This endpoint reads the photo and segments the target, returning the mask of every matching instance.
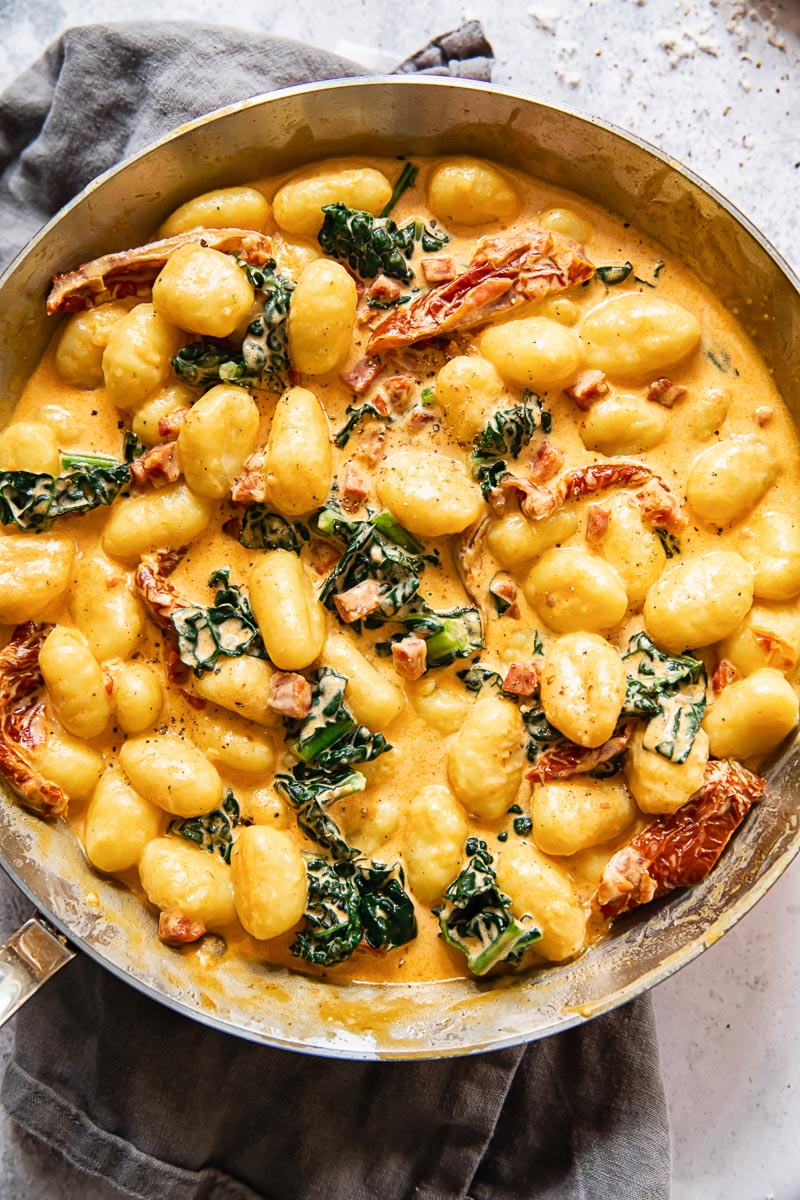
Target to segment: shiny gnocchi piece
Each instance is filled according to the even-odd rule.
[[[794,607],[754,605],[737,628],[717,645],[719,659],[728,662],[740,675],[747,676],[764,667],[776,669],[787,675],[793,673],[800,659],[800,615]]]
[[[99,870],[108,873],[119,873],[135,867],[148,843],[159,836],[163,822],[163,814],[160,810],[142,797],[129,785],[119,771],[112,769],[104,772],[93,793],[86,813],[85,846],[90,862]]]
[[[628,785],[642,813],[669,814],[678,810],[701,788],[709,755],[709,739],[703,728],[697,732],[686,760],[681,763],[674,762],[650,748],[644,746],[645,731],[641,727],[634,732],[625,762],[625,775]]]
[[[175,418],[176,414],[190,407],[198,398],[198,390],[180,382],[174,381],[167,383],[147,398],[134,412],[131,423],[132,431],[145,447],[152,447],[164,440],[159,425],[160,421]]]
[[[667,433],[670,421],[668,410],[654,403],[635,395],[617,394],[601,400],[592,406],[582,423],[580,431],[581,439],[587,448],[608,455],[626,455],[651,449],[663,441]]]
[[[141,604],[132,589],[132,580],[129,572],[100,553],[80,555],[75,567],[74,581],[70,596],[70,609],[73,621],[84,637],[91,651],[100,663],[110,659],[128,659],[144,632],[145,623]]]
[[[203,815],[219,807],[223,794],[223,785],[219,774],[197,746],[176,734],[166,733],[152,733],[130,738],[122,744],[119,754],[120,763],[130,783],[144,798],[174,816],[191,817]]]
[[[55,476],[60,475],[61,461],[56,434],[51,426],[42,422],[21,422],[10,423],[0,434],[0,471],[25,471],[48,474]]]
[[[655,531],[644,524],[639,504],[628,494],[623,492],[614,497],[604,506],[610,514],[608,526],[597,548],[599,553],[618,575],[625,589],[631,609],[640,609],[649,591],[666,568],[668,559],[661,539]]]
[[[378,498],[406,529],[422,537],[438,537],[461,532],[476,521],[485,509],[479,488],[469,479],[463,466],[455,460],[436,452],[403,450],[391,456],[380,470],[377,483]]]
[[[508,701],[493,697],[479,699],[468,715],[452,742],[447,759],[448,777],[453,790],[467,813],[485,820],[498,820],[515,799],[522,779],[523,759],[521,750],[522,724],[518,709]]]
[[[309,578],[300,559],[290,551],[278,549],[266,552],[250,572],[249,583],[251,602],[268,655],[275,666],[284,671],[297,671],[310,665],[320,654],[326,637],[325,609],[316,598]]]
[[[549,783],[534,787],[531,802],[531,813],[533,824],[533,836],[537,846],[543,853],[567,857],[620,836],[632,825],[638,809],[623,781],[616,779],[586,781],[579,779]]]
[[[180,206],[168,217],[159,230],[159,237],[167,238],[195,228],[218,229],[232,228],[262,231],[269,221],[271,211],[269,203],[263,194],[253,186],[240,186],[212,190],[193,198]]]
[[[743,759],[765,754],[776,747],[798,724],[798,698],[795,691],[782,673],[771,668],[762,668],[746,678],[731,684],[723,690],[708,710],[703,722],[711,754],[720,758],[737,757]]]
[[[558,638],[549,646],[544,659],[541,684],[541,704],[547,720],[579,746],[595,748],[607,741],[613,733],[622,710],[626,692],[626,669],[619,655],[605,639],[594,633],[571,633]]]
[[[402,690],[373,665],[349,636],[332,632],[327,635],[320,657],[321,663],[334,669],[347,678],[346,701],[356,719],[372,730],[383,731],[402,711],[407,704]]]
[[[480,338],[481,353],[496,369],[502,377],[517,386],[531,388],[557,388],[570,383],[577,373],[582,359],[581,343],[576,333],[569,327],[543,316],[535,316],[510,321],[487,329]]]
[[[288,931],[299,921],[305,909],[308,893],[305,866],[300,850],[289,835],[270,826],[254,825],[242,830],[235,843],[231,857],[231,870],[236,910],[243,927],[257,939],[267,940]]]
[[[116,665],[112,668],[113,688],[112,697],[118,726],[127,734],[133,735],[144,732],[156,723],[163,709],[165,697],[163,684],[159,674],[153,666],[145,662],[129,662]]]
[[[534,846],[526,842],[510,842],[500,848],[497,861],[497,881],[502,890],[510,896],[512,911],[517,917],[533,913],[542,936],[535,944],[536,953],[547,960],[558,962],[571,958],[583,948],[586,932],[587,918],[574,886],[567,872],[550,860]]]
[[[178,460],[189,488],[196,495],[212,499],[221,499],[227,495],[257,443],[260,417],[257,405],[243,388],[222,384],[212,388],[194,404],[181,425],[177,441]]]
[[[788,601],[800,595],[800,524],[796,517],[777,511],[768,511],[760,514],[751,519],[741,532],[738,542],[739,553],[752,565],[754,576],[754,594],[759,599],[773,601]]]
[[[405,824],[403,855],[411,888],[421,903],[432,905],[440,900],[446,888],[458,873],[469,828],[463,809],[447,788],[441,785],[430,785],[411,797]]]
[[[60,377],[69,385],[82,389],[93,390],[104,384],[103,357],[113,330],[122,317],[128,315],[133,303],[126,300],[116,300],[72,315],[68,320],[59,339],[55,355],[55,367]]]
[[[753,572],[751,566],[736,551],[713,551],[690,558],[668,569],[648,592],[643,611],[646,630],[658,646],[671,653],[707,646],[733,633],[751,607],[753,599]]]
[[[157,837],[146,844],[139,862],[139,872],[141,883],[148,900],[163,912],[184,916],[210,930],[223,929],[234,921],[236,913],[230,868],[218,857],[179,837]]]
[[[774,482],[780,470],[775,454],[765,443],[754,437],[742,436],[723,440],[704,451],[695,459],[689,474],[686,487],[687,501],[701,519],[719,526],[725,526],[750,511]]]
[[[350,350],[356,316],[357,296],[356,286],[351,276],[340,264],[319,258],[304,267],[292,297],[289,318],[289,349],[292,363],[296,370],[305,375],[324,375],[342,365]]]
[[[639,381],[676,366],[691,355],[700,341],[701,327],[697,318],[687,310],[671,301],[629,293],[606,301],[590,311],[581,326],[581,339],[587,363],[615,378]]]
[[[153,284],[153,302],[157,313],[181,328],[209,337],[222,338],[229,336],[253,307],[254,290],[245,273],[233,257],[212,248],[195,243],[187,243],[173,252]]]
[[[525,595],[548,627],[559,634],[581,631],[598,632],[609,631],[621,621],[628,606],[628,598],[620,576],[602,559],[579,548],[566,547],[549,549],[533,567],[524,583]]]
[[[266,452],[266,477],[271,503],[278,512],[290,519],[305,515],[325,503],[333,478],[333,459],[329,421],[322,405],[313,392],[303,387],[292,387],[280,398],[273,415]]]
[[[324,217],[322,207],[335,203],[343,203],[348,207],[368,212],[377,216],[390,200],[392,187],[385,175],[380,171],[368,167],[344,168],[303,174],[285,183],[276,193],[273,203],[273,215],[280,228],[288,233],[314,238],[321,228]]]
[[[479,356],[466,356],[461,355],[450,359],[438,372],[435,389],[436,403],[441,409],[446,422],[461,443],[471,442],[507,394],[504,382],[493,365],[486,359]]]
[[[11,624],[41,617],[66,594],[71,582],[75,545],[72,539],[63,535],[40,536],[29,538],[17,536],[0,536],[0,622]]]
[[[208,499],[193,493],[184,483],[175,483],[160,490],[133,494],[119,501],[114,507],[104,530],[102,541],[103,548],[109,556],[127,562],[137,561],[144,554],[159,549],[178,549],[200,535],[210,525],[212,510]]]
[[[443,221],[475,226],[498,220],[511,220],[520,209],[520,197],[505,175],[491,164],[474,159],[464,158],[450,160],[436,167],[430,177],[428,184],[428,201],[435,216]]]
[[[112,708],[102,671],[86,640],[79,631],[60,625],[54,627],[45,640],[39,654],[39,666],[48,689],[50,701],[60,722],[68,732],[82,738],[92,738],[102,733],[111,719]]]
[[[136,306],[114,323],[102,355],[102,371],[107,395],[118,408],[125,410],[138,408],[154,390],[166,382],[171,368],[171,359],[181,346],[181,334],[172,322],[157,311],[153,304],[145,303]]]
[[[577,515],[568,509],[563,509],[539,521],[531,522],[521,512],[513,512],[489,523],[486,535],[487,545],[493,555],[502,566],[512,569],[523,565],[539,557],[546,551],[569,540],[578,531],[579,523]]]

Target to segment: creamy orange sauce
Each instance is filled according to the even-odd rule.
[[[682,560],[711,549],[737,548],[741,525],[761,511],[800,512],[797,433],[764,365],[732,315],[722,308],[708,288],[663,248],[590,202],[514,172],[504,171],[521,198],[519,213],[511,222],[494,221],[472,228],[440,220],[452,238],[442,252],[462,266],[469,261],[480,238],[535,225],[540,214],[554,208],[567,208],[589,224],[585,253],[595,265],[634,263],[627,281],[608,289],[598,278],[565,294],[574,310],[568,326],[579,333],[584,316],[606,300],[634,292],[678,304],[698,318],[703,332],[698,349],[666,373],[687,392],[669,413],[667,434],[653,449],[627,457],[648,463],[682,499],[695,456],[722,439],[737,435],[758,435],[782,469],[754,510],[721,531],[694,518],[681,538]],[[374,762],[359,766],[368,780],[367,790],[337,803],[330,811],[347,835],[380,805],[395,804],[399,820],[387,838],[367,847],[370,855],[387,863],[403,858],[404,814],[411,797],[426,785],[447,782],[447,756],[454,735],[430,726],[422,716],[426,691],[449,688],[466,713],[475,700],[455,675],[467,662],[430,672],[419,683],[407,684],[369,646],[388,635],[383,629],[365,633],[357,642],[375,667],[407,692],[405,709],[386,731],[393,748]],[[463,957],[440,940],[437,919],[417,900],[418,938],[386,956],[359,949],[347,962],[328,970],[314,967],[289,953],[297,929],[269,941],[257,941],[237,922],[223,931],[230,954],[239,954],[339,981],[352,979],[389,983],[449,978],[467,973]],[[59,376],[54,363],[56,337],[17,405],[11,420],[49,423],[55,429],[60,450],[120,455],[122,430],[129,427],[132,414],[115,409],[102,386],[90,391],[67,385]],[[179,591],[201,605],[213,602],[206,581],[213,570],[229,565],[233,582],[243,584],[261,551],[245,549],[221,527],[238,510],[228,501],[217,502],[211,528],[193,543],[170,579]],[[524,596],[521,585],[533,564],[507,568],[519,584],[519,618],[490,616],[480,661],[500,668],[531,655],[537,630],[546,650],[555,637]],[[551,441],[564,454],[564,469],[605,461],[607,457],[586,448],[580,436],[581,410],[560,388],[537,388],[552,419]],[[401,418],[386,426],[385,457],[409,446],[465,461],[471,447],[460,442],[433,402],[437,420],[412,434]],[[321,400],[334,432],[343,426],[353,395],[339,375],[363,356],[370,326],[356,324],[349,358],[328,375],[298,380]],[[554,861],[566,871],[588,912],[605,862],[649,818],[641,817],[612,841]],[[440,566],[426,566],[420,591],[434,608],[468,603],[452,557],[458,536],[430,542],[440,553]],[[477,354],[481,327],[430,348],[417,381],[417,388],[435,387],[437,371],[454,354]],[[192,738],[195,724],[215,708],[198,711],[176,687],[168,687],[165,707],[154,727]],[[79,556],[96,551],[110,511],[102,507],[85,517],[59,520],[56,532],[73,537]],[[419,160],[417,185],[403,196],[391,216],[400,226],[409,218],[436,219],[426,203],[428,181],[436,161]],[[149,620],[133,655],[164,673],[164,641],[161,631]],[[246,815],[250,797],[271,780],[219,767],[225,785],[232,788]],[[723,393],[728,406],[724,420],[705,437],[698,434],[696,420],[713,389]],[[515,843],[512,814],[492,823],[470,817],[470,828],[496,853],[501,832]],[[344,449],[333,448],[336,479],[375,426],[365,421]],[[630,611],[608,638],[619,651],[642,625],[641,611]],[[603,493],[571,505],[578,517],[577,530],[562,544],[585,548],[586,507],[605,498]],[[91,744],[112,764],[125,736],[114,724]],[[259,446],[267,440],[277,394],[255,391],[260,415]],[[72,626],[68,594],[43,615],[46,620]],[[73,801],[68,818],[77,837],[83,837],[87,800]],[[294,761],[277,730],[271,730],[278,770],[287,770]],[[374,167],[394,182],[399,169],[396,160],[360,160],[349,165]],[[611,392],[646,397],[648,385],[611,379]],[[553,312],[551,300],[515,308],[509,319]],[[208,958],[201,944],[191,952],[202,969],[218,972],[225,958]],[[265,229],[293,247],[315,248],[313,242],[282,233],[273,222]],[[487,550],[478,570],[483,588],[499,568]],[[542,439],[537,434],[514,468],[523,475]],[[283,177],[257,183],[271,201],[285,181]],[[531,785],[523,780],[516,802],[529,813]],[[601,935],[605,924],[592,915],[586,941]],[[286,826],[304,850],[317,849],[294,828],[293,818]],[[122,878],[142,894],[135,869]],[[768,406],[769,420],[760,425],[753,413]],[[509,383],[507,391],[517,404],[522,390]],[[309,550],[305,547],[302,558],[315,581]],[[369,505],[378,509],[372,472]],[[297,251],[283,249],[285,265],[290,266]],[[796,611],[795,599],[771,607]],[[332,613],[326,614],[330,630],[341,628]]]

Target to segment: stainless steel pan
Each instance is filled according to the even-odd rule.
[[[800,294],[796,278],[762,236],[723,199],[685,169],[637,140],[593,119],[487,85],[438,79],[397,78],[309,85],[253,99],[189,124],[95,181],[38,235],[0,282],[0,393],[12,404],[53,332],[44,315],[44,296],[52,274],[106,251],[139,243],[179,202],[212,187],[267,175],[328,155],[469,153],[489,156],[597,200],[654,236],[693,268],[746,325],[798,421],[797,359],[800,342]],[[27,993],[80,949],[146,994],[200,1022],[257,1041],[327,1056],[409,1058],[474,1053],[530,1040],[570,1027],[637,996],[694,958],[740,919],[779,877],[800,849],[800,758],[795,744],[784,747],[769,772],[769,788],[708,880],[658,906],[650,906],[616,923],[612,934],[573,964],[551,967],[520,978],[388,986],[324,983],[280,969],[223,957],[199,974],[185,956],[158,943],[153,916],[122,886],[93,872],[66,826],[45,824],[9,799],[0,803],[0,862],[58,934],[34,920],[0,952],[0,1007],[12,1012]]]

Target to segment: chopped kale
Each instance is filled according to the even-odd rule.
[[[353,271],[364,279],[372,279],[381,274],[403,281],[411,281],[415,275],[409,263],[414,247],[413,226],[407,226],[402,230],[389,218],[376,218],[367,212],[351,209],[341,203],[323,206],[324,220],[318,236],[319,245],[326,254],[338,260],[347,262]]]
[[[284,773],[276,775],[274,784],[276,791],[285,796],[294,807],[299,828],[310,838],[329,851],[336,861],[348,861],[358,856],[359,851],[347,842],[335,820],[326,813],[327,806],[346,796],[363,791],[366,786],[366,779],[361,773],[344,766],[325,771],[307,767],[302,763],[296,765],[290,774]]]
[[[393,189],[390,199],[384,208],[380,211],[380,218],[385,218],[389,216],[398,201],[405,191],[414,187],[418,173],[419,167],[407,161]]]
[[[399,523],[392,513],[387,510],[383,510],[370,518],[370,524],[394,543],[413,555],[424,555],[425,547],[419,540]]]
[[[126,430],[123,439],[123,453],[124,461],[129,464],[145,453],[146,448],[135,433],[131,430]]]
[[[543,412],[541,399],[534,393],[525,391],[521,405],[497,411],[474,440],[473,458],[479,463],[502,457],[517,457],[538,430],[543,429],[550,415]]]
[[[214,572],[209,579],[209,587],[218,587],[213,607],[194,605],[176,609],[171,615],[171,622],[177,634],[179,656],[182,662],[193,669],[196,675],[212,669],[221,655],[238,657],[245,653],[255,657],[266,658],[266,651],[248,600],[237,586],[229,583],[230,567]]]
[[[535,764],[542,755],[563,739],[563,734],[546,720],[543,710],[535,707],[522,711],[523,721],[528,740],[526,752],[528,760]]]
[[[515,818],[513,822],[513,829],[515,834],[522,837],[528,836],[532,832],[533,826],[532,820],[528,815],[523,815]]]
[[[371,309],[375,310],[384,311],[393,308],[400,307],[410,302],[413,292],[419,289],[413,289],[412,292],[400,295],[391,299],[382,299],[376,296],[368,296],[366,300],[366,306]]]
[[[240,808],[231,789],[227,789],[220,809],[193,818],[175,819],[169,822],[167,832],[175,834],[193,842],[200,847],[210,853],[217,853],[229,865],[233,842],[232,831],[240,822]]]
[[[65,466],[71,461],[77,465],[65,474],[58,476],[21,471],[0,471],[0,525],[16,525],[22,531],[43,532],[50,529],[54,521],[60,517],[81,515],[103,505],[110,505],[130,482],[130,468],[128,464],[103,456],[74,456],[65,457]]]
[[[499,460],[490,464],[479,464],[472,455],[470,465],[473,479],[479,483],[483,497],[488,500],[492,492],[498,487],[503,478],[510,474],[505,460]]]
[[[449,243],[450,238],[443,230],[430,228],[417,220],[415,224],[414,237],[421,245],[422,250],[426,253],[436,253]]]
[[[483,975],[500,962],[515,963],[520,961],[524,953],[542,935],[531,916],[527,914],[518,919],[511,913],[511,899],[499,889],[486,843],[477,837],[469,837],[466,843],[467,862],[445,892],[443,905],[437,910],[442,940],[465,954],[470,971],[477,976]]]
[[[288,347],[288,317],[294,281],[276,273],[274,260],[270,260],[261,268],[245,263],[244,268],[251,283],[264,299],[264,309],[250,324],[239,349],[221,342],[197,342],[184,346],[172,359],[173,368],[178,378],[194,386],[211,386],[219,382],[236,383],[248,387],[260,387],[281,391],[288,385],[290,366]]]
[[[333,966],[348,959],[362,941],[373,949],[388,951],[405,944],[416,936],[417,929],[412,900],[405,891],[402,868],[397,864],[390,866],[365,858],[347,862],[332,862],[320,857],[307,859],[309,896],[304,925],[291,948],[292,954],[318,965]]]
[[[498,616],[502,616],[511,608],[514,601],[504,594],[502,588],[507,588],[509,583],[513,584],[513,578],[506,572],[498,572],[490,581],[488,589],[496,612]]]
[[[613,286],[623,282],[629,277],[633,269],[632,263],[627,261],[623,264],[615,265],[599,266],[595,268],[595,273],[602,283],[608,286]]]
[[[343,701],[348,678],[328,667],[322,667],[318,672],[309,713],[303,720],[289,723],[290,739],[288,743],[291,749],[303,763],[323,769],[373,760],[392,748],[381,733],[370,733],[367,727],[359,724]]]
[[[247,549],[283,549],[299,552],[300,547],[299,538],[307,540],[307,533],[302,525],[293,526],[280,515],[269,510],[265,504],[254,503],[247,506],[244,511],[239,538],[241,544]]]
[[[655,532],[659,537],[667,559],[681,554],[680,544],[676,536],[664,528],[656,528]]]
[[[378,608],[365,619],[370,628],[396,618],[417,593],[425,561],[418,552],[405,549],[395,538],[401,536],[406,545],[419,543],[391,518],[378,517],[375,524],[369,521],[346,521],[330,504],[316,516],[315,527],[324,536],[332,536],[347,543],[343,555],[326,580],[320,593],[320,599],[331,611],[336,611],[334,596],[370,579],[378,583],[380,591]]]
[[[333,439],[335,445],[340,448],[346,446],[357,424],[370,415],[380,421],[391,423],[392,418],[386,414],[382,413],[375,405],[370,402],[366,402],[358,407],[350,406],[346,409],[348,418],[344,425],[335,435]]]
[[[423,406],[427,407],[436,403],[435,387],[428,386],[421,389],[420,399]]]
[[[687,655],[664,655],[643,631],[631,637],[622,658],[628,668],[626,695],[623,714],[649,716],[642,746],[676,763],[683,763],[689,755],[706,707],[706,676],[703,662]]]
[[[476,661],[468,668],[456,672],[456,676],[461,679],[467,691],[477,694],[486,686],[502,689],[503,678],[499,672]]]

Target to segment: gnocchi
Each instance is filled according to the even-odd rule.
[[[548,549],[528,575],[523,586],[526,596],[549,628],[559,634],[580,631],[600,632],[610,630],[622,620],[628,605],[628,597],[620,577],[608,563],[578,547]]]
[[[231,872],[237,913],[244,928],[256,938],[266,940],[286,932],[299,921],[304,912],[308,893],[305,866],[300,852],[292,838],[280,830],[261,825],[255,825],[243,830],[237,839],[231,857]]]
[[[577,779],[569,781],[554,782],[534,787],[531,802],[533,834],[537,847],[544,853],[557,856],[569,856],[618,837],[632,825],[637,812],[636,805],[625,784],[617,779],[586,782]]]
[[[355,209],[378,215],[391,198],[392,188],[385,174],[371,167],[327,170],[309,175],[305,174],[286,183],[276,193],[273,204],[273,216],[282,230],[305,237],[315,237],[323,222],[323,207],[330,204],[341,203]]]
[[[278,400],[272,420],[266,454],[266,481],[272,503],[279,513],[288,518],[301,517],[325,502],[333,479],[333,460],[328,419],[322,406],[314,393],[305,388],[293,387]]]
[[[156,310],[153,304],[145,303],[136,306],[114,323],[102,354],[102,371],[107,395],[117,407],[126,410],[138,408],[154,390],[164,384],[169,374],[172,357],[180,347],[180,333],[173,323]]]
[[[224,384],[212,388],[194,404],[181,425],[177,441],[178,459],[188,486],[195,495],[211,499],[220,499],[230,493],[231,485],[241,472],[246,460],[255,448],[258,437],[259,415],[255,401],[241,388]]]
[[[520,208],[520,197],[502,172],[490,164],[473,159],[454,159],[437,166],[431,174],[428,187],[428,200],[433,213],[444,222],[453,222],[471,226],[481,225],[496,220],[511,220]]]
[[[259,231],[264,229],[270,219],[270,203],[256,187],[241,186],[213,190],[191,199],[177,208],[162,225],[159,232],[161,237],[168,238],[195,228],[230,228],[249,229]]]
[[[357,293],[353,279],[342,266],[324,259],[318,259],[308,264],[302,271],[293,295],[289,318],[289,346],[292,362],[297,371],[306,375],[324,375],[342,364],[349,351],[356,317]]]
[[[590,366],[622,380],[641,380],[676,366],[691,355],[699,343],[701,332],[700,323],[694,315],[679,305],[671,302],[630,293],[606,301],[588,314],[581,327],[581,339],[586,360]]]
[[[461,464],[441,454],[407,449],[394,454],[382,468],[377,483],[378,498],[407,529],[421,537],[438,537],[462,531],[478,519],[484,509],[480,492],[468,478]]]
[[[514,320],[488,329],[480,338],[481,353],[505,379],[518,386],[532,388],[558,388],[570,382],[576,375],[582,358],[580,341],[575,332],[567,326],[543,316],[536,316]]]
[[[411,887],[422,903],[432,905],[441,898],[447,886],[458,873],[469,828],[463,810],[447,788],[441,785],[430,785],[411,798],[405,826],[403,854]]]
[[[704,451],[696,458],[689,475],[686,487],[687,500],[696,514],[702,519],[721,526],[731,523],[752,509],[776,479],[780,467],[774,454],[764,443],[753,437],[739,437],[725,439]]]
[[[487,820],[498,820],[516,797],[522,778],[523,761],[521,750],[522,723],[517,709],[508,701],[489,697],[478,700],[454,738],[448,753],[447,772],[453,790],[467,812]]]
[[[712,551],[702,555],[697,555],[667,570],[649,590],[644,607],[645,628],[657,645],[672,653],[683,651],[688,647],[704,647],[732,634],[753,604],[753,571],[749,564],[735,551]]]

